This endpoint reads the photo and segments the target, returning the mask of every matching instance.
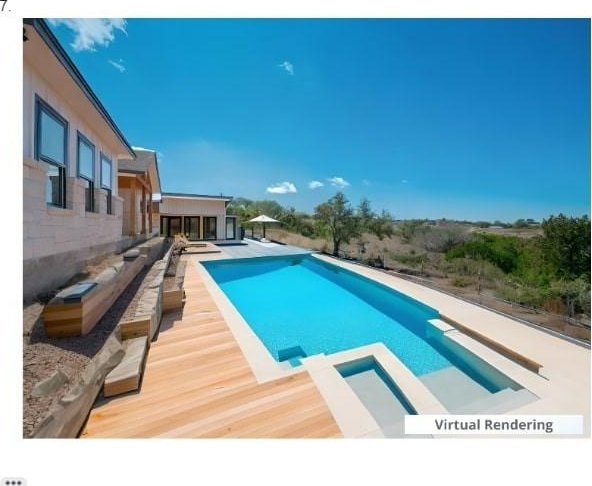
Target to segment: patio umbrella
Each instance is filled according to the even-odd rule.
[[[253,223],[262,223],[263,227],[263,239],[265,239],[265,228],[266,223],[279,223],[279,221],[272,218],[266,215],[260,215],[248,221],[248,222]]]

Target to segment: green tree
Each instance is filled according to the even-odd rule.
[[[573,280],[581,276],[588,280],[590,279],[590,232],[591,228],[590,221],[586,215],[580,218],[568,217],[560,213],[557,217],[552,215],[541,223],[544,235],[540,242],[546,262],[550,264],[558,277]]]
[[[414,220],[406,220],[402,222],[398,225],[397,231],[399,235],[404,242],[409,243],[416,234],[420,228],[425,227],[425,220],[412,219]]]
[[[428,251],[444,253],[448,251],[456,246],[466,242],[469,237],[467,229],[462,225],[455,223],[444,223],[437,226],[423,226],[415,230],[415,235],[413,239],[414,243]]]
[[[339,192],[326,202],[315,207],[314,218],[316,222],[319,233],[326,237],[331,239],[333,244],[333,255],[338,256],[339,250],[342,243],[348,243],[353,238],[361,236],[362,227],[360,219],[355,213],[346,197],[342,192]]]
[[[391,237],[394,232],[392,215],[388,211],[383,210],[380,215],[376,214],[371,208],[370,202],[367,198],[363,198],[359,204],[356,213],[359,219],[361,226],[361,232],[366,232],[376,235],[381,241],[386,237]]]
[[[570,317],[574,317],[576,314],[576,306],[583,309],[585,311],[589,312],[589,308],[585,309],[585,303],[590,301],[590,289],[588,283],[579,277],[578,279],[567,281],[562,279],[552,283],[550,290],[552,295],[555,295],[561,298],[567,307],[567,312]]]
[[[513,223],[513,227],[516,228],[526,228],[529,226],[528,222],[524,219],[518,219]]]
[[[523,248],[522,240],[516,237],[511,237],[499,235],[483,234],[475,234],[470,241],[450,249],[446,254],[446,259],[450,261],[456,258],[470,258],[474,260],[482,259],[495,265],[506,273],[510,273],[514,271],[518,268],[520,254]]]

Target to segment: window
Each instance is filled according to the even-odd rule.
[[[216,229],[217,223],[217,217],[203,217],[204,231],[204,240],[217,240],[217,233]]]
[[[200,237],[199,231],[200,223],[200,216],[184,216],[184,232],[187,239],[192,240],[198,240]]]
[[[94,212],[94,177],[95,155],[95,148],[93,144],[85,138],[82,134],[78,133],[78,147],[77,151],[78,157],[78,176],[85,182],[85,210],[88,212]]]
[[[36,96],[35,146],[35,159],[44,161],[49,165],[47,174],[46,189],[46,202],[51,205],[65,208],[65,183],[66,175],[68,122],[40,98]]]
[[[101,153],[101,188],[105,190],[107,195],[107,214],[113,214],[112,211],[112,164],[111,160]]]
[[[177,234],[181,233],[181,217],[179,216],[172,217],[168,216],[161,216],[161,235],[168,237],[172,237]]]

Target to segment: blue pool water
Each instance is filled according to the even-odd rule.
[[[201,262],[276,360],[298,366],[301,358],[321,353],[330,354],[382,341],[452,413],[502,413],[535,400],[536,396],[429,324],[428,320],[440,317],[436,310],[390,288],[358,274],[307,255],[286,256]],[[388,415],[389,421],[398,414],[412,413],[405,398],[392,380],[386,379],[380,366],[358,369],[363,360],[340,366],[338,370],[379,416]],[[396,420],[385,429],[401,427]],[[385,399],[387,389],[393,397]]]
[[[430,343],[426,334],[426,320],[439,317],[437,311],[390,289],[351,272],[320,261],[310,256],[287,257],[210,262],[202,263],[277,361],[289,360],[296,365],[300,357],[323,353],[328,354],[382,341],[417,377],[452,365],[450,357]]]

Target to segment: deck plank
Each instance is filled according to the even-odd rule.
[[[205,437],[300,438],[341,437],[341,433],[331,413],[307,372],[300,373],[263,384],[258,384],[233,335],[194,267],[194,259],[188,255],[182,257],[188,261],[185,278],[186,302],[183,310],[164,315],[158,340],[152,343],[147,360],[142,386],[139,392],[97,403],[91,412],[81,438]]]

